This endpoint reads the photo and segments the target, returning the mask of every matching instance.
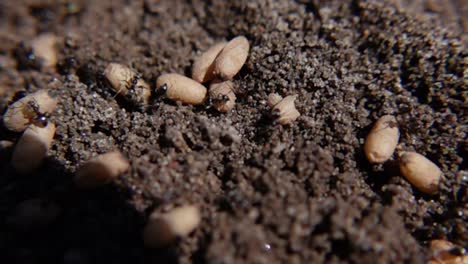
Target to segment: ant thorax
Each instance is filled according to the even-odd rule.
[[[49,117],[49,114],[40,112],[40,107],[37,102],[33,99],[33,100],[28,101],[24,107],[22,108],[23,114],[26,118],[30,120],[30,123],[38,126],[43,127],[47,126]]]

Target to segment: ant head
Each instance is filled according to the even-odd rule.
[[[38,115],[35,121],[36,125],[40,126],[41,127],[46,127],[48,124],[48,119],[49,119],[47,115],[43,114],[39,115]]]
[[[155,95],[157,96],[161,96],[165,94],[167,92],[168,88],[167,84],[164,84],[160,86],[156,91]]]

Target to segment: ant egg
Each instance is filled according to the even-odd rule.
[[[57,60],[57,53],[56,46],[58,41],[58,37],[51,33],[45,33],[38,36],[31,41],[31,47],[33,51],[35,56],[41,60],[41,66],[47,68],[52,68],[56,66]]]
[[[215,61],[215,74],[224,80],[228,80],[233,78],[240,70],[246,61],[248,56],[249,50],[249,43],[247,39],[243,36],[238,36],[227,43],[226,45],[218,56]]]
[[[157,80],[157,84],[156,91],[157,94],[165,94],[166,97],[172,100],[177,101],[184,103],[196,105],[203,104],[206,98],[207,93],[207,89],[201,84],[191,79],[179,74],[172,73],[170,74],[164,74],[160,76]]]
[[[235,106],[236,96],[233,91],[234,89],[234,84],[230,81],[215,81],[210,84],[209,94],[212,101],[214,107],[220,112],[228,112]]]
[[[275,93],[270,93],[272,94],[269,94],[268,98],[268,102],[267,102],[269,106],[270,107],[272,108],[282,100],[282,98],[279,94]]]
[[[194,62],[192,70],[192,79],[200,83],[204,83],[214,79],[215,75],[214,74],[214,61],[218,55],[226,45],[226,42],[222,42],[217,44],[216,44],[211,47],[205,52],[200,55]]]
[[[102,154],[95,157],[88,161],[80,167],[76,173],[75,179],[75,183],[77,187],[85,189],[97,187],[108,183],[129,169],[130,165],[127,159],[118,151],[115,151],[103,154]]]
[[[397,146],[399,139],[399,131],[396,118],[390,115],[385,115],[380,118],[375,124],[367,136],[364,146],[364,151],[367,158],[371,163],[383,163],[389,159],[393,154]]]
[[[152,248],[157,248],[167,246],[175,242],[179,238],[189,235],[199,224],[201,220],[201,215],[198,207],[190,205],[176,208],[164,214],[157,212],[152,213],[143,231],[143,238],[145,246]]]
[[[36,92],[28,95],[11,104],[6,112],[3,117],[3,123],[7,129],[15,132],[19,132],[24,131],[29,124],[34,123],[35,119],[39,119],[45,115],[49,114],[54,111],[57,105],[57,100],[50,95],[48,90],[43,89]]]
[[[437,192],[438,187],[442,172],[438,166],[428,159],[422,155],[415,152],[403,152],[399,154],[400,170],[402,175],[413,185],[418,189],[423,192],[430,194]]]
[[[296,120],[300,115],[300,114],[296,108],[294,102],[298,95],[288,96],[280,100],[280,97],[279,97],[275,95],[271,95],[270,97],[269,95],[269,104],[273,104],[274,102],[279,100],[280,101],[273,105],[272,114],[276,117],[278,122],[282,125],[286,125],[290,124]]]
[[[33,124],[26,129],[16,145],[12,155],[11,164],[19,174],[28,174],[39,168],[46,156],[52,142],[55,133],[56,127],[54,124],[49,122],[45,127],[37,126]]]
[[[149,86],[135,71],[128,67],[124,65],[117,63],[110,63],[104,71],[104,75],[109,82],[113,90],[118,94],[125,96],[125,98],[137,103],[148,104],[151,95],[151,91]]]

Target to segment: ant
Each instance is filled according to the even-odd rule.
[[[113,96],[113,98],[117,97],[120,94],[122,94],[124,99],[129,102],[136,106],[140,105],[145,103],[145,99],[141,97],[144,92],[142,90],[147,89],[139,85],[139,81],[141,80],[142,76],[138,73],[134,73],[132,77],[127,80],[121,80],[120,83],[119,88]],[[107,88],[109,90],[114,91],[116,90],[112,85],[105,75],[104,71],[100,70],[97,74],[96,81],[98,86]]]
[[[209,97],[207,101],[207,108],[214,106],[216,108],[220,107],[224,105],[230,101],[230,98],[225,94],[221,95],[219,95],[215,97]]]
[[[162,97],[165,95],[168,89],[168,87],[167,83],[155,88],[151,94],[149,102],[150,102],[150,107],[151,111],[155,111],[155,109],[159,108],[159,106],[161,102]]]
[[[44,113],[40,111],[40,107],[36,100],[34,98],[30,100],[21,104],[21,105],[15,107],[21,108],[20,109],[25,117],[29,120],[29,124],[33,124],[40,127],[44,127],[48,125],[49,117],[50,119],[50,114],[48,113]],[[11,105],[25,97],[28,93],[25,91],[20,91],[16,92],[11,101],[9,105]]]
[[[135,90],[139,87],[137,85],[140,79],[141,79],[141,75],[138,73],[136,73],[131,79],[131,80],[126,82],[125,87],[127,89],[127,93],[125,94],[125,98],[130,101],[132,102],[136,102],[138,103],[142,101],[141,97],[139,96],[137,91]],[[116,97],[120,92],[121,88],[116,94]]]
[[[36,101],[34,99],[32,100],[27,102],[27,106],[32,110],[33,114],[34,115],[29,115],[33,117],[34,118],[30,118],[32,124],[33,124],[40,127],[44,127],[48,125],[49,117],[50,119],[50,114],[48,113],[42,113],[40,110],[40,108]]]
[[[168,88],[167,84],[164,84],[160,86],[155,92],[155,97],[159,97],[164,95],[167,92]]]

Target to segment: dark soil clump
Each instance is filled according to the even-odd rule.
[[[296,1],[288,0],[230,1],[200,0],[144,1],[32,1],[1,1],[0,6],[0,107],[2,114],[17,91],[31,92],[46,88],[54,90],[60,105],[50,118],[57,126],[54,142],[44,165],[32,175],[21,177],[10,166],[11,147],[0,148],[0,261],[6,263],[362,263],[425,263],[430,256],[426,242],[436,238],[444,238],[467,248],[467,194],[468,174],[465,160],[468,143],[466,136],[467,66],[466,34],[468,13],[462,1],[425,0],[417,1]],[[228,40],[239,35],[246,35],[251,45],[248,61],[233,81],[238,88],[236,107],[230,113],[222,114],[204,106],[187,106],[158,97],[144,109],[125,102],[99,81],[99,73],[112,61],[133,67],[153,87],[159,74],[173,72],[189,75],[194,58],[219,40]],[[442,168],[444,178],[438,194],[431,196],[419,192],[400,175],[396,159],[381,165],[370,165],[363,152],[363,142],[373,123],[384,114],[395,115],[400,125],[400,148],[421,153]],[[167,249],[153,250],[144,248],[141,233],[150,212],[183,204],[197,204],[202,211],[202,223],[193,234]],[[93,156],[118,149],[130,160],[131,169],[112,184],[86,192],[75,189],[72,180],[77,167]],[[51,225],[29,230],[19,229],[9,220],[17,205],[35,197],[58,204],[60,212]],[[45,70],[35,61],[30,61],[28,41],[43,32],[52,32],[62,38],[56,71]],[[275,92],[283,96],[297,94],[296,106],[302,116],[290,126],[275,125],[269,116],[268,95]],[[15,142],[19,136],[1,127],[0,139]]]

